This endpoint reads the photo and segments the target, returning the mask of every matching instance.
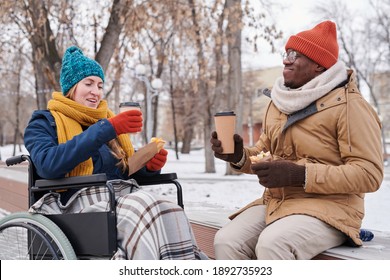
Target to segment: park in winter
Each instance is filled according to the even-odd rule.
[[[3,32],[0,41],[0,91],[3,107],[0,113],[0,235],[1,259],[21,258],[30,259],[174,259],[231,260],[310,259],[390,260],[390,222],[386,215],[390,210],[390,123],[389,77],[390,73],[389,0],[350,1],[190,0],[186,1],[168,0],[90,0],[59,1],[19,0],[0,3],[0,22]],[[109,242],[103,253],[87,253],[73,238],[79,235],[62,225],[63,214],[90,213],[91,217],[98,212],[115,229],[107,231]],[[86,216],[74,223],[79,231],[81,224],[88,225],[93,219]],[[81,187],[64,190],[61,181]],[[97,228],[91,222],[90,231],[102,232],[100,221]],[[124,183],[113,184],[114,194],[110,193],[110,182],[117,179]],[[87,176],[98,174],[90,184],[86,187]],[[58,224],[61,238],[52,233]],[[149,210],[161,203],[165,209]],[[102,190],[102,195],[88,192],[95,189]],[[118,190],[126,190],[135,184],[126,195]],[[137,106],[125,110],[124,104]],[[40,189],[34,194],[28,187]],[[36,235],[42,244],[32,241]],[[71,241],[60,241],[67,235]]]

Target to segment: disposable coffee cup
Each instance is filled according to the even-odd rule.
[[[216,130],[218,138],[221,142],[222,147],[223,151],[222,153],[225,154],[233,154],[234,152],[234,137],[236,122],[236,116],[234,112],[232,111],[227,111],[223,112],[219,112],[214,115],[214,118]]]
[[[121,113],[125,111],[132,110],[141,110],[141,107],[139,103],[137,102],[122,102],[121,104],[120,102],[119,108],[119,112]]]
[[[131,110],[140,110],[141,112],[141,108],[140,103],[136,102],[121,102],[119,106],[119,113],[120,113]],[[130,133],[129,134],[130,136]]]

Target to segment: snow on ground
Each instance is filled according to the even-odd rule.
[[[183,195],[185,208],[187,212],[196,211],[213,212],[232,213],[248,203],[261,196],[264,189],[259,183],[256,176],[247,174],[226,176],[224,175],[226,170],[226,163],[218,159],[215,159],[216,169],[216,173],[210,174],[205,174],[204,150],[199,150],[193,151],[189,154],[179,154],[179,160],[177,160],[174,150],[169,150],[168,161],[163,169],[163,173],[176,172],[183,189]],[[363,227],[377,230],[390,231],[390,220],[387,215],[390,211],[390,166],[385,168],[385,179],[380,189],[374,193],[370,193],[366,195],[366,215],[363,223]],[[147,187],[152,191],[171,199],[175,199],[176,189],[174,185],[163,185],[155,187]],[[2,161],[12,155],[13,146],[8,146],[4,147],[0,147]],[[22,152],[26,152],[22,146]],[[18,149],[17,153],[21,153]]]
[[[179,160],[176,159],[174,151],[169,151],[169,155],[168,162],[162,172],[176,172],[183,188],[185,204],[190,205],[187,207],[216,207],[234,211],[238,209],[262,195],[264,188],[258,182],[257,177],[246,174],[228,176],[224,175],[226,171],[226,163],[218,159],[215,159],[216,173],[205,173],[204,150],[193,151],[189,154],[179,154]]]

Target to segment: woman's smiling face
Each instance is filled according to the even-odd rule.
[[[74,101],[85,106],[96,109],[101,101],[103,94],[103,86],[104,84],[101,78],[96,76],[89,76],[80,81],[77,85],[75,90],[74,97]]]

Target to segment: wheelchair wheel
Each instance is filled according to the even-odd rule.
[[[59,227],[46,217],[39,214],[32,214],[25,212],[9,214],[0,220],[0,260],[24,259],[25,260],[31,259],[35,260],[58,259],[77,259],[74,251],[68,239]]]

